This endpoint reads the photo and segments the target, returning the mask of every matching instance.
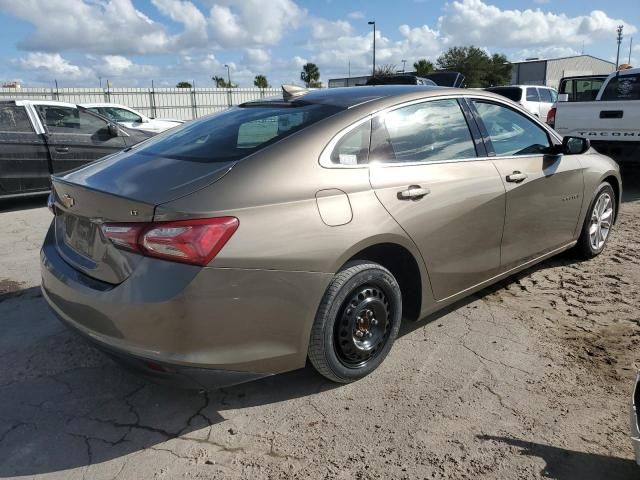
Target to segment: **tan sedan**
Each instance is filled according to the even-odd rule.
[[[615,220],[622,185],[616,163],[591,149],[586,139],[559,137],[553,130],[506,98],[482,91],[419,86],[377,86],[355,88],[286,92],[283,99],[253,102],[180,126],[139,145],[54,179],[50,205],[55,216],[41,252],[44,297],[62,321],[114,356],[159,377],[179,378],[195,386],[227,385],[303,367],[308,357],[319,373],[336,382],[350,382],[371,373],[389,353],[402,321],[413,322],[498,280],[572,247],[582,257],[596,256],[604,248]]]

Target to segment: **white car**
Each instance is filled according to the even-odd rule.
[[[159,133],[184,123],[183,120],[150,118],[131,108],[123,105],[112,103],[86,103],[81,106],[112,120],[119,124],[132,129],[141,130],[148,132]]]
[[[548,112],[553,106],[557,99],[557,91],[550,87],[526,85],[512,85],[510,86],[498,86],[485,88],[485,90],[504,96],[519,104],[534,115],[546,121]]]

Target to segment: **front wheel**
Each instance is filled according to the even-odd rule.
[[[378,264],[365,262],[350,263],[342,270],[336,274],[328,288],[318,310],[311,334],[308,355],[311,362],[317,371],[330,380],[340,383],[348,383],[362,378],[370,373],[380,365],[390,350],[400,327],[402,307],[401,291],[393,275],[385,268]]]
[[[588,210],[580,237],[576,246],[576,251],[582,258],[590,258],[594,257],[603,251],[611,231],[615,217],[616,209],[616,198],[612,186],[607,182],[603,182],[598,188],[597,193]]]

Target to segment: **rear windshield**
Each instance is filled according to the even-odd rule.
[[[521,100],[522,96],[522,89],[517,87],[495,87],[491,88],[487,88],[486,90],[503,96],[507,98],[517,102]]]
[[[610,100],[640,100],[640,74],[634,74],[630,75],[620,75],[612,78],[606,86],[602,96],[601,100],[605,101]]]
[[[232,162],[243,158],[343,109],[338,106],[315,104],[298,101],[289,103],[279,102],[248,104],[228,110],[222,113],[195,121],[186,123],[179,127],[146,142],[136,149],[137,153],[180,160],[203,162]]]

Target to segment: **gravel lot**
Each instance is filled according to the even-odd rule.
[[[148,383],[127,373],[70,333],[47,310],[39,290],[39,247],[51,218],[42,200],[1,205],[0,265],[0,477],[79,479],[268,478],[388,479],[393,478],[483,478],[638,479],[640,468],[634,465],[628,434],[628,406],[634,373],[640,358],[640,171],[625,173],[625,197],[620,218],[606,251],[594,261],[578,262],[565,254],[475,295],[440,314],[407,326],[380,370],[358,383],[338,387],[323,380],[310,368],[207,394],[172,389]]]

